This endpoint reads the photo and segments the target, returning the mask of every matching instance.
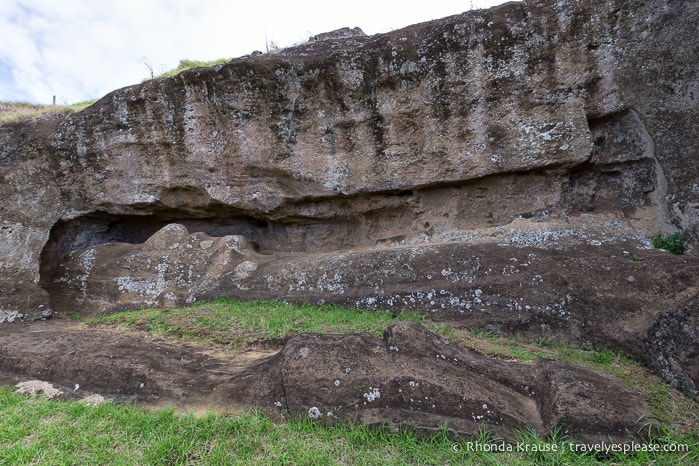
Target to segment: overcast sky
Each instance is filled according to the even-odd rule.
[[[239,57],[255,50],[264,51],[266,42],[286,46],[305,41],[309,36],[344,27],[360,27],[367,34],[386,32],[420,22],[460,13],[473,8],[487,8],[505,0],[436,0],[420,2],[420,9],[403,0],[358,0],[338,2],[310,0],[270,1],[208,0],[0,0],[0,101],[50,104],[55,94],[58,104],[69,104],[99,98],[113,90],[143,81],[150,76],[149,66],[157,74],[175,68],[181,59],[208,60]]]

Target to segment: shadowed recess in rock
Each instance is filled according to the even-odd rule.
[[[185,212],[169,209],[154,215],[116,215],[99,212],[66,221],[60,221],[52,228],[49,239],[41,254],[41,285],[46,286],[53,280],[56,270],[66,254],[82,249],[109,243],[123,243],[138,244],[143,243],[156,232],[168,224],[176,222],[186,225],[190,232],[203,232],[213,236],[242,235],[266,244],[265,236],[269,228],[268,222],[247,216],[235,215],[220,215],[216,217],[192,218]]]

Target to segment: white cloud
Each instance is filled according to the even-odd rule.
[[[360,27],[370,35],[468,10],[471,5],[477,8],[503,2],[503,0],[445,1],[433,2],[420,8],[408,7],[404,1],[357,0],[352,2],[331,2],[317,0],[256,2],[233,0],[130,0],[108,1],[80,0],[3,0],[0,4],[0,28],[4,40],[0,42],[0,101],[25,101],[48,104],[55,94],[59,103],[71,103],[100,97],[115,89],[140,82],[150,76],[145,61],[158,73],[174,68],[181,59],[211,60],[219,58],[230,58],[265,49],[265,40],[284,46],[305,41],[309,36],[346,26]]]

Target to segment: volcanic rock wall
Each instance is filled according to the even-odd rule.
[[[130,289],[121,274],[90,283],[92,249],[119,242],[140,245],[167,224],[182,224],[190,234],[242,238],[257,244],[249,250],[270,260],[325,253],[447,242],[523,242],[560,247],[567,242],[650,237],[654,232],[681,229],[686,239],[697,240],[699,193],[699,136],[696,132],[699,58],[695,35],[699,6],[693,1],[619,0],[615,1],[524,1],[420,24],[386,34],[319,40],[271,54],[238,58],[225,65],[195,70],[115,91],[80,113],[0,126],[0,320],[46,317],[54,308],[66,313],[94,300],[111,301],[111,292],[140,291],[122,307],[175,304],[210,296],[212,289],[196,288],[208,266],[184,274],[182,285],[165,273],[177,264],[151,264],[147,277],[131,278]],[[257,280],[264,280],[242,255],[227,261],[207,258]],[[224,293],[242,289],[230,283],[212,288]],[[371,300],[383,291],[371,286],[363,298]],[[266,298],[285,298],[270,286]]]

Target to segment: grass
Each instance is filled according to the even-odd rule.
[[[203,67],[209,67],[222,64],[228,63],[230,60],[230,58],[224,58],[211,61],[198,61],[194,60],[184,59],[179,62],[178,67],[172,70],[167,71],[161,74],[154,77],[154,79],[160,79],[175,76],[183,71],[194,68]]]
[[[96,102],[95,100],[68,105],[53,106],[49,105],[41,105],[17,102],[0,102],[0,124],[26,120],[49,114],[65,114],[74,113],[86,108]]]
[[[96,102],[96,100],[91,100],[68,105],[43,105],[20,102],[0,102],[0,124],[8,123],[27,120],[50,114],[68,114],[77,112],[86,108]],[[177,68],[154,77],[156,79],[171,77],[176,75],[185,70],[198,67],[207,67],[227,63],[231,59],[220,59],[206,62],[185,59],[180,61]]]
[[[294,334],[303,332],[324,333],[337,333],[370,332],[380,337],[389,323],[399,320],[423,321],[423,316],[415,313],[403,312],[398,319],[392,312],[374,312],[334,305],[313,306],[309,305],[296,305],[279,302],[241,302],[220,298],[213,301],[182,308],[166,309],[154,309],[118,313],[88,321],[93,325],[114,325],[145,330],[169,336],[212,345],[223,346],[231,350],[239,350],[247,346],[263,343],[277,344]]]
[[[686,245],[682,240],[681,233],[677,232],[672,234],[666,234],[658,233],[657,235],[653,236],[651,240],[654,248],[666,250],[672,253],[672,254],[681,255],[686,251]]]
[[[380,335],[388,323],[400,320],[418,321],[453,341],[489,355],[528,363],[541,357],[572,362],[613,373],[644,396],[662,425],[660,433],[640,448],[656,448],[661,451],[615,452],[572,451],[571,440],[562,435],[563,430],[555,430],[545,440],[529,429],[520,429],[515,442],[507,444],[492,437],[484,426],[474,439],[458,439],[451,436],[445,427],[429,438],[404,429],[395,431],[383,427],[373,428],[340,423],[328,427],[304,418],[277,419],[251,409],[238,415],[209,414],[200,417],[171,410],[147,411],[133,405],[109,402],[96,406],[88,406],[76,401],[50,400],[42,396],[20,395],[8,389],[0,389],[0,464],[371,464],[459,464],[524,465],[545,464],[576,465],[615,464],[647,464],[682,465],[699,463],[699,426],[697,404],[671,388],[635,359],[608,348],[588,349],[506,338],[490,331],[462,329],[442,323],[434,323],[417,314],[409,313],[372,312],[332,305],[318,306],[294,305],[277,302],[241,302],[219,299],[183,308],[127,312],[85,321],[85,325],[122,326],[239,350],[262,343],[280,345],[285,338],[300,332],[345,333],[362,331]],[[676,451],[679,445],[688,445],[688,451]]]
[[[472,348],[480,352],[491,356],[528,362],[537,359],[551,359],[585,365],[592,368],[614,373],[615,367],[640,367],[642,363],[639,359],[610,348],[600,347],[589,349],[575,346],[555,344],[541,340],[534,342],[504,337],[491,331],[480,329],[470,329],[456,333],[457,337],[450,338],[451,341],[460,345]]]
[[[31,464],[169,464],[295,464],[299,465],[354,464],[505,464],[518,465],[551,464],[587,465],[600,464],[691,464],[699,458],[697,434],[663,436],[650,443],[672,451],[625,453],[620,452],[596,453],[572,451],[571,442],[556,429],[548,439],[542,439],[532,430],[520,429],[515,443],[506,444],[495,438],[483,427],[474,439],[456,439],[444,428],[427,438],[406,429],[391,433],[387,428],[345,424],[327,427],[304,418],[293,418],[278,422],[257,411],[251,410],[235,416],[211,413],[201,417],[169,410],[146,411],[132,405],[121,405],[109,402],[96,406],[89,406],[76,401],[63,401],[17,394],[7,389],[0,389],[0,463],[16,465]],[[689,445],[689,451],[675,451],[679,445]]]

